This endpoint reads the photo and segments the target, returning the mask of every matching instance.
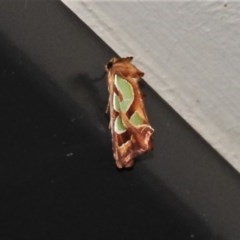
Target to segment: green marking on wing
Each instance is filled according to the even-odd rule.
[[[134,112],[130,118],[130,122],[135,126],[136,126],[144,124],[144,121],[143,120],[138,113],[139,112]]]
[[[115,111],[119,112],[120,110],[120,100],[118,96],[116,95],[118,94],[113,93],[113,107]]]
[[[125,132],[126,130],[126,128],[123,124],[122,120],[120,116],[117,116],[114,123],[114,130],[117,134],[121,134]]]
[[[119,102],[120,110],[125,113],[129,110],[130,107],[133,102],[134,98],[134,95],[133,88],[129,82],[122,78],[116,75],[115,74],[115,78],[114,83],[119,92],[121,93],[123,100]]]

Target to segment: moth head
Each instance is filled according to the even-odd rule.
[[[115,63],[123,62],[127,62],[130,63],[133,59],[133,58],[131,55],[130,57],[120,58],[114,57],[109,61],[105,67],[106,71],[108,71],[112,68]]]

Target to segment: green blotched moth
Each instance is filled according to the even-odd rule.
[[[127,57],[125,58],[112,58],[106,66],[106,70],[108,74],[108,85],[109,95],[108,106],[106,112],[110,111],[110,122],[109,126],[111,130],[112,138],[113,154],[118,168],[123,168],[132,167],[134,163],[134,158],[143,153],[152,149],[152,135],[154,131],[149,122],[145,109],[142,95],[139,87],[138,82],[144,74],[144,73],[137,69],[131,62],[133,58],[131,57]]]

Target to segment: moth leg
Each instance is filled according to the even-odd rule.
[[[109,111],[110,105],[108,101],[108,103],[105,111],[106,115]]]
[[[110,112],[110,103],[108,102],[105,112],[106,114]],[[109,126],[109,130],[111,128],[111,124],[112,120],[110,116]]]

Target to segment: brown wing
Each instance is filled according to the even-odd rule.
[[[109,102],[110,112],[110,125],[112,136],[112,140],[113,152],[117,167],[120,168],[133,166],[134,162],[134,158],[143,153],[152,149],[152,142],[151,137],[154,131],[150,124],[146,113],[142,96],[141,92],[138,85],[138,81],[144,74],[136,68],[131,62],[132,58],[128,58],[112,59],[107,66],[108,76]],[[120,112],[116,112],[113,107],[113,93],[119,94],[114,84],[114,79],[115,75],[120,76],[126,80],[130,83],[133,89],[134,93],[134,99],[129,109],[126,113]],[[122,120],[122,121],[126,127],[126,131],[118,135],[114,129],[114,125],[115,119],[119,114]],[[130,116],[135,112],[138,113],[143,121],[143,123],[137,126],[132,124],[130,120]]]

